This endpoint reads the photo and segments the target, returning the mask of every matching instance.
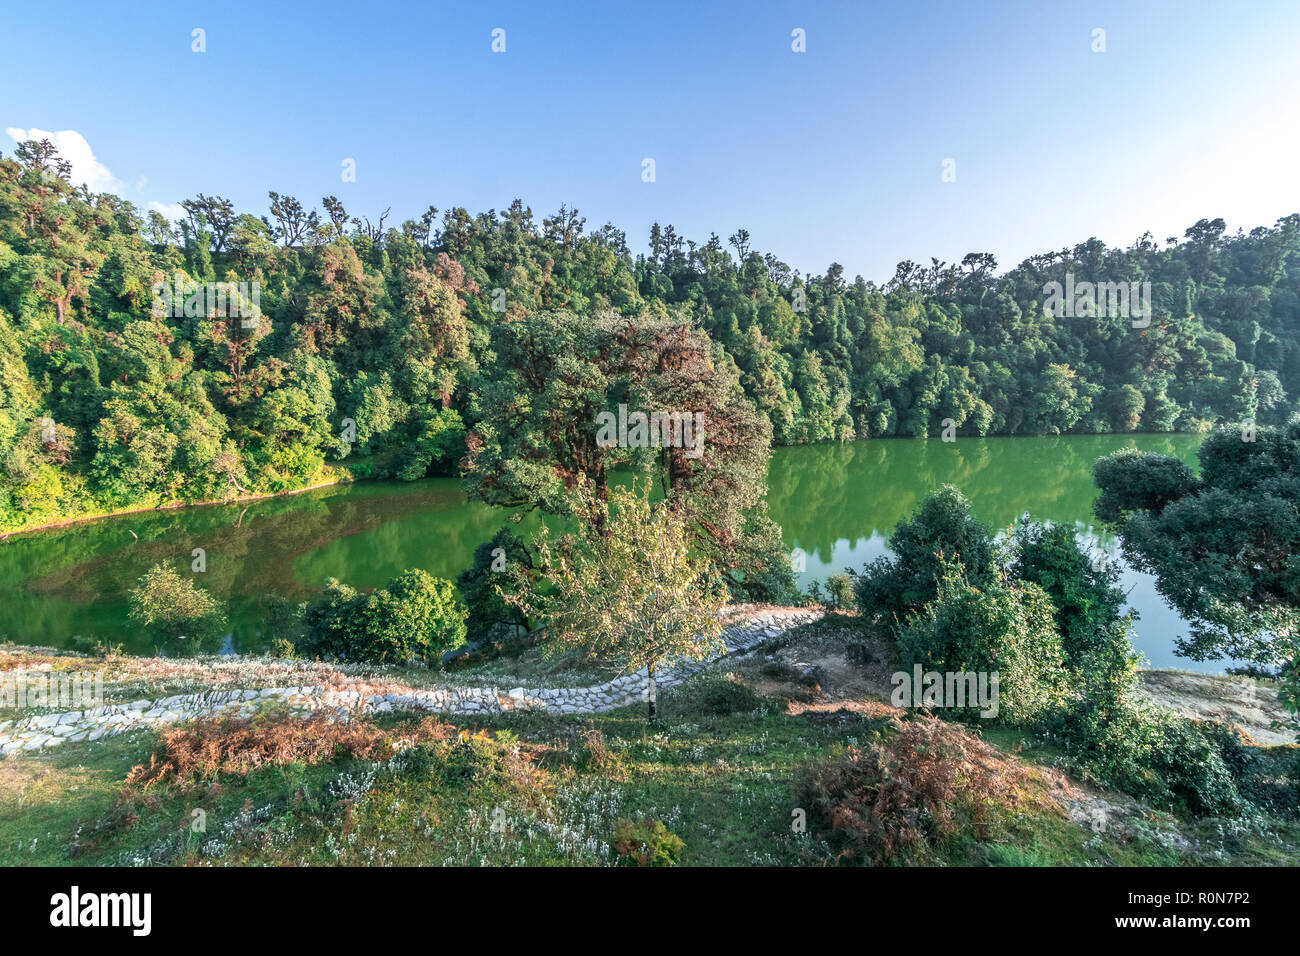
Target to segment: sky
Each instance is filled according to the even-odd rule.
[[[317,205],[328,194],[372,220],[390,206],[389,226],[417,216],[428,206],[502,210],[521,197],[539,220],[568,202],[595,228],[608,221],[625,230],[634,253],[645,250],[653,221],[699,242],[747,228],[754,247],[813,275],[838,261],[848,273],[883,283],[902,259],[957,261],[969,251],[992,252],[1004,270],[1030,256],[1094,238],[1125,247],[1146,231],[1163,242],[1202,218],[1224,217],[1230,231],[1268,225],[1300,208],[1300,2],[1273,2],[968,3],[760,2],[457,3],[253,2],[97,3],[11,3],[0,17],[0,153],[36,130],[51,137],[91,188],[117,192],[143,209],[166,209],[200,192],[230,197],[239,211],[266,214],[268,189]],[[504,52],[493,52],[494,30],[504,30]],[[355,161],[355,181],[343,181],[346,160]]]

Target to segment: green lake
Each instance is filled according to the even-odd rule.
[[[98,637],[144,654],[154,649],[128,626],[126,592],[149,566],[164,560],[189,573],[195,548],[204,550],[207,570],[196,575],[203,586],[228,602],[233,632],[226,650],[247,651],[263,646],[257,627],[267,598],[308,599],[332,576],[364,589],[381,585],[406,567],[418,567],[451,580],[468,564],[474,548],[504,523],[503,511],[466,501],[455,479],[433,479],[414,483],[370,482],[239,504],[139,513],[12,537],[0,547],[0,640],[67,647],[75,635]],[[1092,465],[1097,458],[1129,444],[1193,461],[1201,439],[1190,435],[1109,436],[961,439],[951,442],[902,439],[775,449],[769,474],[771,516],[782,525],[787,546],[804,565],[801,584],[850,567],[856,569],[887,550],[885,541],[897,522],[913,512],[927,493],[945,482],[961,487],[986,525],[1002,530],[1024,512],[1038,519],[1073,523],[1078,534],[1122,565],[1114,538],[1102,534],[1092,515]],[[1218,671],[1223,665],[1191,663],[1173,655],[1173,639],[1187,628],[1156,592],[1152,578],[1124,568],[1123,586],[1139,615],[1136,644],[1153,665]]]

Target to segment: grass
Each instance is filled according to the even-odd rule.
[[[750,712],[719,714],[693,704],[691,693],[668,693],[661,722],[648,726],[639,707],[583,719],[516,713],[481,721],[454,721],[448,739],[423,743],[388,759],[364,760],[345,755],[315,763],[288,760],[239,773],[223,770],[187,779],[169,777],[145,787],[124,783],[134,766],[148,763],[156,735],[142,732],[0,761],[0,864],[95,864],[602,865],[611,862],[609,843],[620,820],[659,820],[683,841],[682,865],[819,865],[834,862],[835,850],[815,834],[794,832],[796,780],[801,768],[887,732],[887,720],[856,713],[789,714],[769,700]],[[936,848],[936,863],[1002,865],[1121,865],[1294,862],[1300,836],[1294,823],[1264,831],[1218,821],[1199,821],[1187,834],[1194,850],[1171,840],[1169,820],[1140,814],[1108,832],[1095,833],[1061,813],[1025,807],[1000,819],[984,839],[961,831]],[[412,733],[415,718],[389,717],[367,722],[393,736]],[[1052,778],[1025,761],[1035,796],[1051,794]],[[988,732],[987,741],[1012,747],[1014,742]]]
[[[359,735],[341,734],[337,749],[308,746],[303,733],[273,725],[288,716],[266,711],[271,733],[224,737],[220,726],[145,731],[0,759],[0,864],[345,865],[609,865],[614,833],[622,821],[659,821],[682,842],[682,866],[833,865],[841,845],[798,798],[805,769],[867,747],[894,732],[870,670],[844,662],[836,636],[811,634],[792,647],[718,662],[689,684],[663,693],[660,721],[650,726],[640,706],[582,718],[519,711],[479,719],[439,717],[437,733],[421,732],[423,717],[392,715],[358,719]],[[964,823],[926,848],[923,860],[944,865],[1293,865],[1300,860],[1300,822],[1296,818],[1182,819],[1068,779],[1058,769],[1062,753],[1013,729],[981,723],[970,730],[1017,768],[1016,800],[993,804],[977,830]],[[453,674],[383,668],[332,669],[310,663],[251,660],[230,663],[108,658],[110,694],[117,700],[202,689],[221,682],[233,687],[313,683],[327,671],[418,686],[433,683],[488,684],[497,668],[517,676],[556,673],[556,684],[583,682],[551,670],[557,663],[523,649]],[[801,684],[797,668],[780,665],[781,656],[822,662],[839,690],[833,701]],[[178,775],[131,771],[169,753],[186,755]],[[98,667],[98,659],[51,655],[50,666]],[[39,653],[22,651],[24,664],[43,662]],[[808,832],[798,832],[799,811],[805,811]],[[372,746],[376,734],[394,744]]]

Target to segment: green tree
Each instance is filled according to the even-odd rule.
[[[1156,575],[1157,589],[1190,623],[1190,637],[1178,639],[1179,653],[1201,661],[1228,656],[1282,667],[1282,698],[1294,710],[1300,711],[1300,501],[1300,420],[1282,428],[1261,428],[1253,435],[1236,427],[1221,428],[1204,441],[1199,452],[1200,480],[1180,470],[1170,458],[1116,454],[1099,460],[1093,474],[1102,492],[1095,509],[1120,532],[1124,554],[1133,565]]]
[[[682,515],[668,504],[652,505],[647,485],[640,490],[619,488],[612,491],[607,534],[583,523],[578,533],[555,540],[544,524],[534,541],[535,562],[544,586],[532,587],[521,568],[514,571],[522,587],[503,596],[509,603],[546,622],[551,649],[580,648],[618,663],[626,673],[645,668],[649,679],[649,718],[656,718],[655,670],[668,658],[702,659],[721,650],[722,611],[727,601],[726,588],[709,561],[690,555],[690,534]],[[581,480],[574,493],[591,497],[592,489]],[[593,506],[589,501],[576,508],[585,512]]]
[[[456,465],[464,455],[466,430],[459,414],[453,409],[440,408],[424,417],[414,438],[408,442],[402,452],[397,477],[404,481],[418,480],[432,474],[448,475],[454,473]]]
[[[212,649],[212,644],[226,633],[226,617],[223,603],[167,565],[157,564],[141,577],[137,586],[130,593],[130,619],[163,647],[178,653],[196,653]]]
[[[1060,636],[1056,629],[1051,600],[1039,585],[994,577],[982,589],[969,584],[959,565],[946,566],[935,597],[898,632],[899,665],[908,672],[917,664],[925,671],[945,673],[982,673],[998,675],[998,717],[1011,724],[1028,725],[1065,700],[1067,682]]]
[[[526,629],[529,621],[518,605],[506,601],[504,596],[521,587],[534,587],[535,565],[526,542],[509,528],[502,528],[489,540],[476,547],[471,564],[457,579],[457,586],[465,600],[468,612],[467,624],[470,637],[478,641],[487,637],[500,625]]]
[[[1045,525],[1032,522],[1026,518],[1018,525],[1016,539],[1016,559],[1011,571],[1017,579],[1041,586],[1052,600],[1056,624],[1060,633],[1067,663],[1078,669],[1089,655],[1099,650],[1121,619],[1125,598],[1124,592],[1115,586],[1120,576],[1119,568],[1090,560],[1078,545],[1072,528],[1062,525]]]
[[[977,588],[989,585],[996,574],[992,540],[989,530],[974,517],[968,499],[954,486],[946,485],[927,496],[915,515],[899,522],[889,542],[894,556],[878,558],[859,574],[857,585],[858,605],[865,620],[901,624],[907,616],[935,598],[949,562],[960,562],[970,585]]]
[[[407,569],[382,588],[366,594],[333,579],[328,580],[321,600],[303,606],[304,635],[299,650],[306,654],[351,661],[402,664],[416,658],[426,660],[464,645],[466,634],[466,609],[452,582],[432,577],[421,569]]]
[[[1165,457],[1116,454],[1099,460],[1093,474],[1102,494],[1096,505],[1097,514],[1120,530],[1125,556],[1136,566],[1156,575],[1158,590],[1191,622],[1192,638],[1180,642],[1180,652],[1199,660],[1230,656],[1271,663],[1290,662],[1295,658],[1295,639],[1300,612],[1300,421],[1281,429],[1260,428],[1252,441],[1243,440],[1242,428],[1223,427],[1205,440],[1200,450],[1201,479],[1194,479]]]

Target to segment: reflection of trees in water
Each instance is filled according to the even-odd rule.
[[[326,577],[335,576],[363,589],[378,586],[409,566],[452,579],[471,561],[473,549],[506,523],[507,513],[465,500],[455,480],[433,479],[408,485],[369,483],[239,504],[142,513],[15,537],[0,547],[0,637],[26,643],[68,643],[73,635],[97,636],[148,652],[127,630],[127,592],[150,566],[162,561],[188,573],[193,547],[205,548],[208,571],[196,577],[201,585],[228,602],[237,650],[257,647],[257,628],[272,598],[300,601],[317,594]],[[1038,519],[1079,522],[1093,529],[1091,467],[1097,458],[1126,444],[1190,458],[1199,442],[1191,436],[1070,436],[1062,438],[883,440],[777,449],[771,463],[769,501],[772,517],[784,527],[786,541],[802,546],[812,561],[830,564],[835,541],[866,542],[875,532],[887,538],[898,521],[914,512],[931,489],[953,482],[971,498],[979,517],[997,531],[1026,511]],[[537,525],[533,514],[517,530],[526,535]]]
[[[192,548],[205,549],[207,571],[194,575],[200,585],[228,603],[237,649],[249,646],[271,598],[302,600],[317,593],[325,577],[334,575],[363,587],[375,586],[408,566],[447,565],[453,578],[477,544],[491,536],[505,517],[482,505],[466,505],[456,482],[447,480],[407,485],[362,485],[234,505],[143,513],[16,538],[0,552],[0,598],[13,615],[0,632],[15,641],[67,643],[73,635],[96,635],[137,648],[127,627],[127,593],[150,566],[163,561],[189,574]],[[305,562],[308,574],[299,579],[298,564]]]
[[[1186,458],[1196,449],[1196,436],[1066,436],[1053,438],[1019,438],[959,439],[952,444],[934,440],[878,440],[845,444],[776,449],[770,468],[769,501],[773,518],[783,526],[786,541],[796,541],[811,556],[828,562],[835,541],[869,539],[874,533],[887,537],[899,521],[913,513],[929,493],[946,482],[956,485],[972,500],[977,516],[995,530],[1007,527],[1025,511],[1039,519],[1090,523],[1093,498],[1092,467],[1096,459],[1126,444]]]

